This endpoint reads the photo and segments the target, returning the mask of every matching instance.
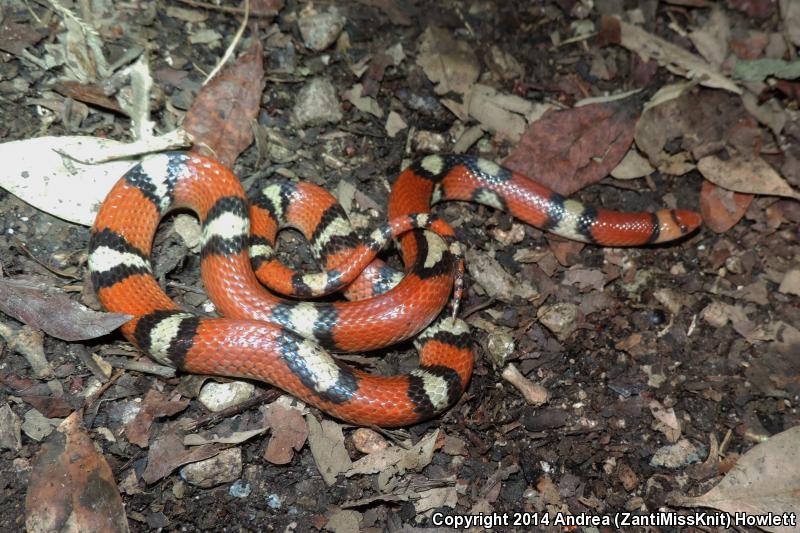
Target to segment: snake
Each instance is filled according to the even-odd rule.
[[[362,426],[396,427],[414,424],[437,415],[457,402],[469,383],[475,360],[468,324],[455,313],[463,287],[464,263],[462,248],[451,225],[431,212],[432,204],[453,200],[473,202],[504,211],[525,223],[566,238],[603,246],[638,246],[680,239],[701,225],[701,216],[690,210],[665,209],[654,212],[620,212],[589,206],[554,192],[530,178],[482,158],[461,154],[424,156],[403,170],[392,185],[387,208],[387,222],[366,235],[354,230],[343,207],[322,186],[281,178],[253,188],[248,199],[238,178],[220,162],[193,152],[166,152],[145,157],[122,176],[101,204],[89,237],[88,268],[95,293],[104,309],[133,317],[120,327],[123,336],[155,361],[189,373],[264,381],[340,420]],[[200,276],[217,315],[182,309],[169,297],[155,276],[151,255],[155,233],[162,218],[171,210],[192,210],[200,220]],[[411,338],[419,354],[419,364],[412,370],[394,375],[377,375],[344,363],[332,353],[361,352],[387,347]],[[286,227],[302,232],[319,267],[318,271],[292,269],[280,261],[277,235]],[[393,240],[398,244],[403,270],[395,270],[376,256]],[[346,298],[317,298],[339,292]]]

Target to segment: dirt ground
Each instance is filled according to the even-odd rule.
[[[197,397],[213,381],[149,366],[118,332],[69,343],[0,312],[0,438],[0,531],[48,530],[29,521],[44,503],[26,496],[30,487],[63,483],[55,460],[42,470],[43,443],[68,447],[57,424],[78,409],[91,444],[82,450],[110,468],[104,490],[91,480],[78,490],[82,506],[120,497],[130,531],[412,531],[441,526],[440,517],[506,516],[523,522],[499,524],[493,530],[613,532],[614,524],[558,524],[555,517],[678,516],[706,520],[750,502],[763,512],[799,510],[795,457],[770,450],[763,471],[782,473],[732,485],[716,506],[698,507],[685,499],[705,494],[746,458],[747,451],[800,423],[800,238],[798,201],[753,178],[751,190],[718,180],[711,163],[762,162],[790,189],[800,187],[799,83],[789,75],[769,74],[756,81],[734,77],[735,60],[795,58],[800,12],[789,18],[774,1],[568,1],[527,2],[366,0],[318,3],[251,1],[254,13],[232,60],[251,48],[256,20],[265,84],[238,73],[234,83],[256,85],[253,119],[220,136],[246,189],[259,187],[277,174],[312,181],[349,200],[356,226],[369,229],[385,219],[389,186],[407,162],[425,154],[461,150],[500,162],[510,155],[536,178],[569,179],[579,201],[611,209],[653,211],[672,206],[703,212],[707,225],[675,243],[624,249],[569,244],[488,207],[464,203],[444,204],[435,210],[453,224],[471,262],[461,314],[472,326],[477,365],[467,391],[454,407],[431,420],[400,431],[375,432],[337,423],[314,408],[294,409],[269,386],[256,382],[243,403],[214,416]],[[146,49],[153,83],[148,102],[159,134],[175,128],[186,115],[209,116],[214,103],[190,110],[206,78],[238,31],[241,15],[194,2],[59,3],[10,1],[0,10],[0,141],[73,134],[132,141],[131,110],[117,103],[131,83],[122,71]],[[0,181],[0,271],[6,280],[31,275],[96,310],[100,305],[84,286],[89,228],[33,207],[7,191],[9,181]],[[168,293],[187,309],[210,311],[199,274],[200,259],[186,239],[180,214],[162,222],[155,241],[154,270]],[[739,93],[697,78],[666,104],[647,111],[659,89],[688,81],[678,67],[640,58],[613,17],[619,17],[711,64]],[[63,8],[86,19],[88,3],[95,12],[96,35],[109,66],[97,79],[75,79],[81,42],[64,40]],[[374,373],[406,373],[417,365],[414,346],[408,341],[349,361]],[[314,263],[301,236],[288,231],[281,238],[281,256],[301,269]],[[649,169],[635,179],[605,178],[631,148]],[[302,95],[313,79],[329,81],[334,104],[318,110]],[[663,525],[624,527],[629,531],[723,531],[721,524]],[[21,344],[39,346],[50,369],[34,369]],[[553,158],[539,168],[518,154],[519,146]],[[614,128],[617,106],[633,111],[612,140],[603,136]],[[571,150],[585,137],[599,144],[580,162]],[[217,457],[208,474],[192,474],[184,465]],[[54,496],[47,513],[81,515]],[[575,104],[595,96],[599,119]],[[613,164],[598,175],[604,156],[621,149]],[[476,84],[496,91],[477,105]],[[507,380],[511,364],[529,395]],[[398,453],[391,461],[373,451],[387,445]],[[620,103],[607,97],[638,89],[638,93]],[[183,437],[192,432],[206,439],[191,445]],[[227,147],[255,132],[256,142]]]

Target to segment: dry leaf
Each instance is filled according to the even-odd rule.
[[[343,433],[340,425],[330,420],[323,420],[321,424],[313,415],[307,415],[306,419],[308,426],[308,441],[311,452],[320,473],[328,486],[332,486],[336,481],[338,474],[348,471],[353,464],[346,450]]]
[[[91,439],[82,426],[80,414],[76,412],[65,420],[42,446],[33,463],[25,504],[27,531],[33,533],[48,533],[57,531],[129,532],[124,506],[111,469],[105,459],[96,449]]]
[[[703,181],[700,197],[700,206],[704,224],[716,233],[724,233],[734,226],[744,215],[754,198],[753,194],[738,193],[719,187],[708,181]]]
[[[689,497],[677,497],[675,504],[682,506],[696,506],[709,507],[731,513],[746,513],[752,517],[774,518],[800,515],[800,471],[797,467],[797,458],[800,454],[800,425],[770,437],[766,442],[759,444],[742,456],[734,467],[719,484],[703,495],[695,498]],[[797,532],[797,525],[770,526],[765,524],[758,526],[767,531],[778,533]]]
[[[92,339],[109,333],[131,319],[130,315],[96,312],[73,300],[61,290],[47,287],[40,283],[27,279],[2,279],[0,283],[0,310],[32,327],[43,331],[49,335],[67,341],[74,341]]]
[[[712,10],[708,20],[701,28],[690,33],[689,38],[702,56],[712,65],[717,68],[721,66],[728,54],[728,44],[731,32],[730,25],[726,12],[721,7],[717,6]]]
[[[476,56],[469,44],[463,41],[458,41],[453,38],[451,32],[443,28],[429,27],[420,38],[420,42],[416,61],[422,68],[429,79],[435,84],[435,92],[441,95],[450,92],[465,94],[478,79],[480,72],[480,67]]]
[[[170,416],[182,411],[189,405],[189,399],[167,399],[161,392],[151,388],[147,393],[136,416],[129,422],[125,426],[125,434],[130,442],[142,448],[146,448],[149,443],[149,430],[154,420],[159,417]]]
[[[345,473],[346,477],[357,475],[392,472],[392,474],[404,472],[410,470],[418,471],[430,464],[439,433],[439,429],[422,438],[417,444],[407,449],[396,446],[374,452],[352,463],[352,467]]]
[[[93,223],[99,207],[112,187],[131,166],[130,161],[116,161],[95,165],[84,164],[60,154],[69,153],[77,146],[93,146],[98,151],[113,149],[125,144],[114,141],[89,137],[41,137],[0,144],[0,158],[4,163],[3,171],[0,175],[0,186],[34,207],[67,221],[88,226]]]
[[[648,406],[655,420],[653,428],[663,433],[669,442],[673,443],[677,442],[681,435],[681,427],[673,408],[666,409],[659,401],[651,400]]]
[[[265,459],[274,464],[289,464],[294,456],[294,451],[299,451],[304,445],[309,433],[308,424],[299,410],[285,407],[279,404],[271,403],[264,411],[265,420],[271,430],[271,436],[264,454]]]
[[[183,121],[183,128],[195,137],[195,145],[210,149],[212,156],[226,166],[232,166],[239,154],[253,142],[253,132],[251,122],[256,119],[265,82],[263,67],[263,51],[259,39],[253,37],[250,49],[234,63],[228,66],[217,75],[200,91]]]
[[[589,105],[561,111],[549,110],[540,119],[533,122],[517,146],[504,161],[505,167],[525,175],[535,177],[536,181],[563,195],[569,195],[590,184],[598,182],[620,163],[630,148],[634,137],[634,129],[639,112],[639,103],[636,98]]]
[[[504,136],[513,141],[517,141],[521,138],[530,122],[540,117],[548,110],[554,107],[550,104],[536,104],[513,94],[501,93],[491,87],[476,83],[468,95],[468,114],[481,123],[484,128],[492,132]]]
[[[218,454],[222,448],[214,444],[209,444],[188,449],[183,445],[181,436],[173,431],[169,431],[159,436],[150,446],[147,458],[147,465],[142,475],[142,479],[148,484],[153,483],[168,475],[174,470],[182,465],[207,459]]]
[[[487,254],[476,251],[472,248],[467,248],[465,256],[467,268],[470,274],[489,296],[510,304],[516,296],[526,300],[532,300],[539,297],[539,292],[526,281],[521,280],[507,272],[498,262]]]
[[[791,187],[767,162],[760,158],[747,160],[739,156],[735,156],[727,160],[723,160],[716,156],[711,155],[700,159],[698,163],[698,169],[706,179],[719,186],[737,192],[773,196],[782,196],[800,200],[800,193],[794,191]]]
[[[638,27],[624,22],[612,17],[604,17],[604,24],[619,24],[620,45],[637,53],[646,62],[652,58],[672,73],[694,80],[698,80],[700,84],[708,87],[724,89],[737,94],[741,94],[742,90],[731,80],[723,75],[715,68],[699,57],[684,49]]]

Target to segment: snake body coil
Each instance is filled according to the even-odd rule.
[[[430,214],[430,203],[447,200],[471,201],[501,209],[530,224],[568,238],[607,246],[627,246],[663,242],[686,235],[701,223],[696,212],[666,209],[655,213],[621,213],[587,206],[553,193],[530,179],[485,160],[469,156],[428,156],[402,172],[393,187],[388,208],[389,223],[362,241],[353,231],[342,208],[326,191],[308,184],[285,181],[268,184],[248,203],[237,177],[217,162],[195,154],[171,153],[150,157],[127,172],[109,193],[98,214],[90,240],[89,270],[100,301],[106,309],[135,316],[122,327],[123,335],[157,361],[194,373],[250,378],[266,381],[341,419],[362,425],[403,426],[431,417],[456,402],[468,383],[474,362],[465,322],[442,314],[455,284],[458,294],[464,265],[450,225]],[[153,275],[150,257],[154,234],[161,217],[173,208],[190,208],[202,221],[201,272],[206,289],[223,318],[210,318],[180,310],[161,288]],[[420,354],[419,368],[401,376],[374,376],[338,362],[327,351],[351,352],[380,348],[413,337]],[[287,268],[275,259],[276,232],[289,225],[304,233],[324,270],[306,275]],[[405,269],[403,276],[374,258],[386,241],[398,236]],[[284,295],[308,297],[343,289],[350,302],[312,302],[283,299],[263,288],[259,280]]]

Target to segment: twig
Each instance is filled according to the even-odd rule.
[[[124,373],[124,369],[120,369],[111,376],[107,382],[103,384],[95,393],[88,397],[86,399],[83,406],[84,412],[105,393]]]
[[[239,15],[243,15],[246,13],[246,9],[237,7],[223,6],[218,6],[210,3],[200,2],[193,0],[179,0],[180,2],[193,7],[215,11]],[[251,11],[248,16],[257,17],[275,17],[277,13],[268,11]]]
[[[248,20],[250,8],[249,0],[244,0],[245,4],[244,18],[233,39],[220,60],[211,72],[210,72],[202,84],[205,85],[219,72],[232,56],[237,46],[241,39],[246,27]],[[259,38],[255,34],[253,38]]]
[[[205,425],[217,422],[246,410],[256,405],[273,402],[282,394],[279,390],[271,389],[243,402],[214,413],[210,413],[190,423],[186,426],[182,426],[183,430],[188,433],[196,430]]]
[[[106,357],[106,361],[114,368],[136,371],[156,375],[167,378],[171,378],[175,376],[175,369],[171,367],[156,364],[144,359],[138,360],[121,357]]]

